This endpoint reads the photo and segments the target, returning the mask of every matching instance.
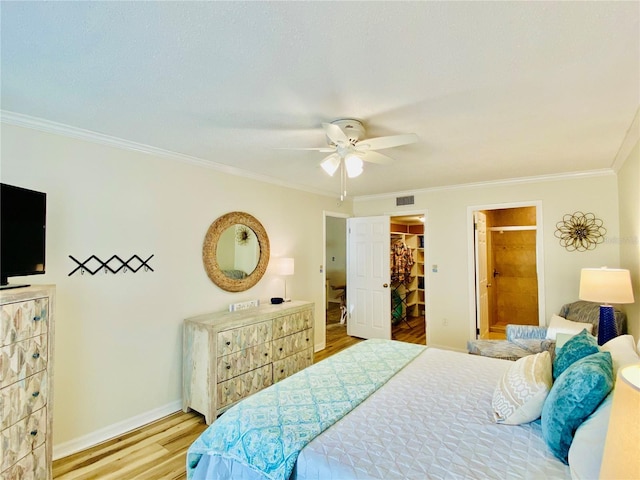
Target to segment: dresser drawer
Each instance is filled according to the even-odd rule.
[[[272,363],[226,381],[217,385],[217,406],[218,410],[225,408],[247,396],[257,392],[271,385],[272,383]]]
[[[311,328],[312,328],[313,318],[313,313],[310,309],[304,311],[282,316],[274,319],[273,322],[273,339],[279,338]]]
[[[18,302],[6,304],[0,306],[0,346],[5,346],[34,336],[38,336],[46,332],[48,327],[48,298],[40,298],[22,302]]]
[[[0,432],[0,441],[3,448],[0,449],[0,471],[3,471],[24,457],[37,447],[45,443],[46,435],[46,406],[31,415],[8,428]]]
[[[309,329],[281,338],[272,341],[272,357],[274,361],[282,359],[300,351],[304,350],[313,345],[313,329]]]
[[[249,347],[270,341],[272,337],[272,320],[234,329],[227,330],[219,332],[217,336],[217,356],[225,355],[239,351]]]
[[[309,366],[313,364],[313,347],[310,347],[304,350],[281,360],[275,361],[273,364],[273,382],[275,383]]]
[[[26,378],[38,372],[46,369],[47,363],[47,339],[46,335],[40,335],[0,348],[0,389],[12,384],[19,380]]]
[[[41,445],[19,461],[17,463],[0,474],[0,480],[40,480],[48,478],[48,473],[46,451],[45,445]]]
[[[1,431],[43,407],[47,403],[48,391],[47,393],[48,378],[46,370],[21,380],[7,387],[0,390],[0,429]]]
[[[271,342],[265,343],[234,353],[217,358],[217,383],[228,380],[234,377],[245,373],[258,367],[271,363]]]

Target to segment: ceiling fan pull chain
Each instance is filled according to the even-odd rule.
[[[340,161],[341,179],[341,192],[340,197],[341,201],[343,201],[347,194],[346,189],[346,175],[345,162],[343,158],[342,157]]]

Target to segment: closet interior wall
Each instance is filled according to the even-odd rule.
[[[390,231],[391,253],[390,265],[391,271],[391,292],[392,324],[395,325],[412,317],[425,317],[425,306],[424,235],[424,226],[423,222],[414,223],[407,220],[391,217]],[[395,248],[399,243],[405,247],[400,249]],[[405,251],[408,258],[397,258],[404,256]]]

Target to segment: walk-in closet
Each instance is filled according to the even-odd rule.
[[[400,330],[413,330],[413,335],[424,335],[426,322],[425,291],[425,231],[423,214],[390,217],[390,235],[391,321],[394,335]]]

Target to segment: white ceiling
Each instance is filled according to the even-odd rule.
[[[363,120],[369,137],[416,132],[419,143],[382,151],[396,160],[392,165],[366,164],[364,174],[348,183],[349,196],[416,190],[431,187],[610,168],[640,103],[640,2],[54,2],[1,1],[1,101],[5,120],[14,112],[182,154],[303,188],[338,195],[339,178],[330,178],[317,166],[326,153],[280,150],[279,147],[326,147],[321,123],[346,116]]]

